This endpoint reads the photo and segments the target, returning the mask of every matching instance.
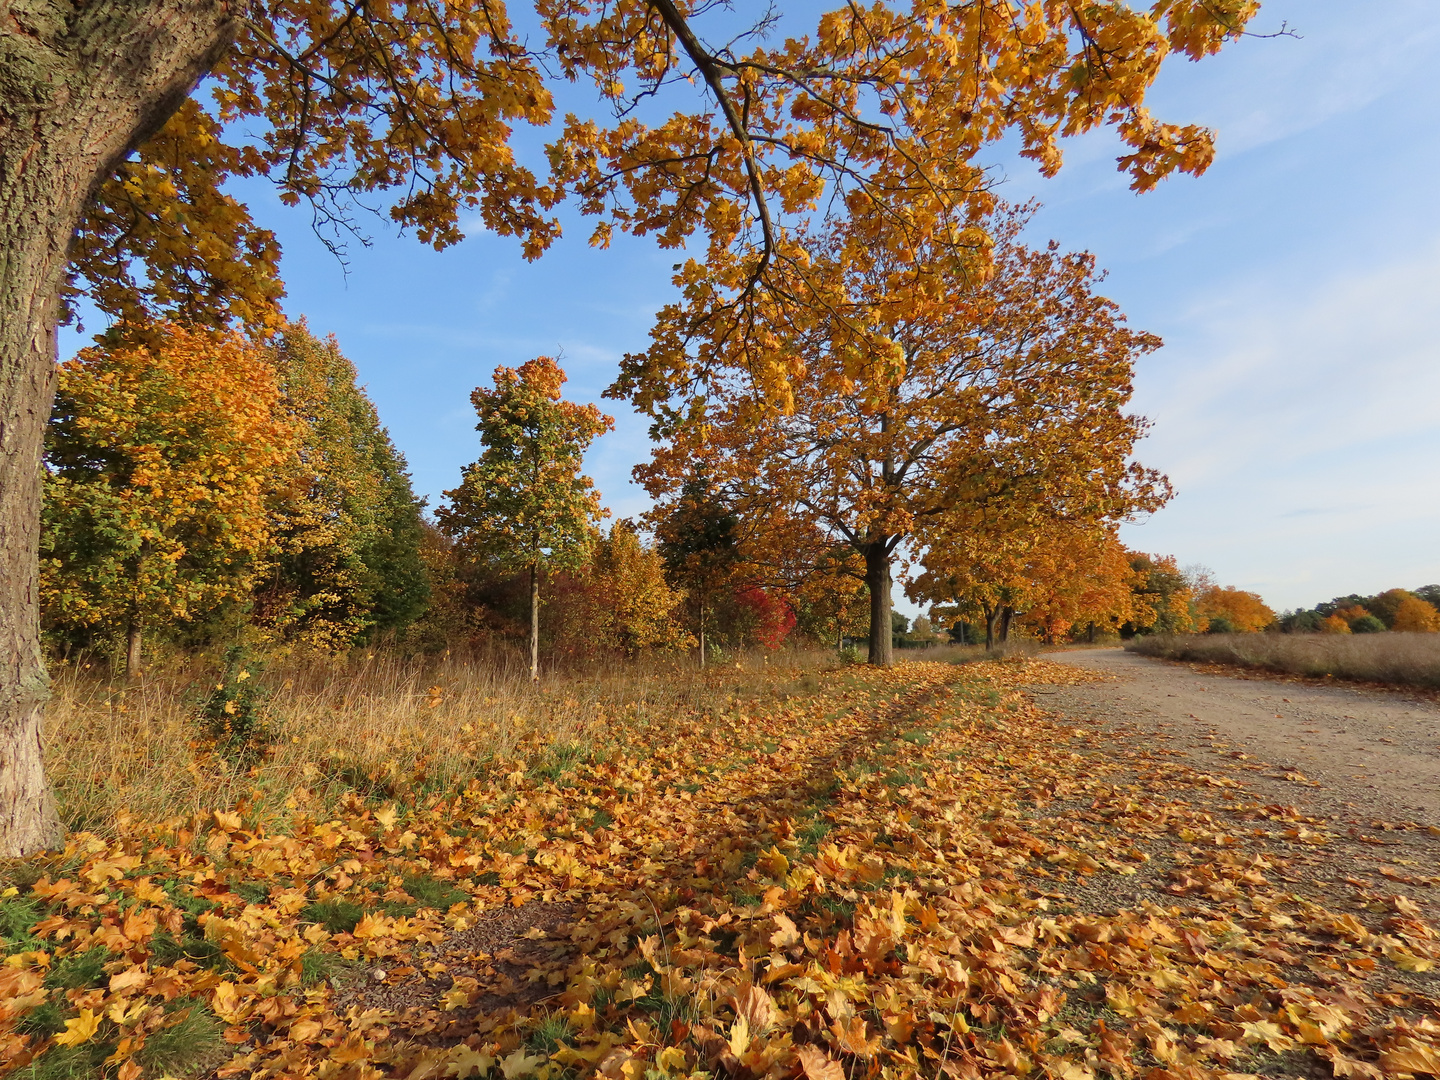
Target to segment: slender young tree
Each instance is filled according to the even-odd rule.
[[[654,236],[671,249],[699,233],[706,251],[676,272],[684,289],[716,298],[710,314],[747,339],[757,303],[816,304],[787,218],[867,203],[902,222],[917,242],[974,243],[961,226],[991,199],[979,153],[1011,132],[1047,174],[1060,167],[1059,138],[1112,124],[1129,148],[1120,163],[1142,190],[1173,170],[1204,171],[1214,152],[1207,129],[1156,122],[1143,103],[1167,53],[1203,57],[1242,32],[1259,5],[1253,0],[1164,0],[1150,8],[1044,0],[1018,8],[1008,0],[849,5],[822,16],[813,32],[742,52],[708,41],[705,0],[535,0],[535,46],[513,30],[502,0],[460,0],[442,5],[336,0],[60,0],[7,6],[0,16],[0,395],[0,855],[32,851],[51,842],[38,732],[46,689],[36,609],[41,442],[54,384],[55,332],[64,292],[87,291],[103,310],[133,318],[142,308],[190,319],[274,325],[280,291],[275,240],[223,186],[232,176],[271,176],[286,203],[310,202],[319,225],[353,230],[352,208],[396,192],[389,215],[438,248],[462,238],[461,217],[477,210],[488,228],[522,238],[527,255],[539,255],[560,232],[550,210],[567,195],[599,220],[592,240],[604,245],[614,228]],[[571,116],[547,154],[552,174],[543,180],[515,159],[510,140],[517,124],[549,124],[554,109],[546,74],[592,85],[614,123]],[[635,106],[658,100],[676,111],[653,126],[640,120]],[[764,41],[765,34],[735,36],[733,20],[716,20],[724,41]],[[768,386],[783,394],[784,364],[759,369]],[[208,75],[209,101],[189,97]]]
[[[548,570],[580,570],[588,562],[599,522],[607,515],[589,477],[580,474],[584,453],[596,436],[613,429],[613,419],[592,406],[562,401],[561,388],[567,377],[553,358],[540,357],[516,368],[496,368],[493,389],[477,388],[471,396],[479,418],[477,429],[483,449],[480,459],[465,468],[460,487],[444,493],[450,504],[439,509],[437,519],[465,556],[529,574],[530,598],[530,672],[533,681],[539,679],[539,620],[541,575]]]

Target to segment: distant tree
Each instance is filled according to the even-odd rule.
[[[1365,608],[1372,598],[1356,594],[1352,594],[1347,596],[1339,597],[1316,605],[1315,609],[1321,616],[1328,616],[1334,614],[1342,609],[1351,608]]]
[[[1414,632],[1429,633],[1440,632],[1440,612],[1435,606],[1416,596],[1412,595],[1402,600],[1395,610],[1390,629],[1397,632]]]
[[[1350,622],[1351,632],[1356,634],[1384,632],[1388,629],[1381,620],[1373,615],[1365,614]]]
[[[1363,605],[1368,612],[1380,620],[1388,629],[1392,628],[1398,611],[1404,602],[1416,598],[1414,594],[1404,589],[1394,588],[1385,591],[1367,600]]]
[[[1322,618],[1319,625],[1321,632],[1335,634],[1352,634],[1350,623],[1338,614],[1330,614]]]
[[[757,585],[748,585],[739,589],[734,596],[735,605],[738,610],[737,627],[739,641],[745,644],[756,645],[772,650],[778,649],[785,641],[797,624],[797,618],[793,607],[781,591]]]
[[[1275,612],[1265,604],[1258,594],[1233,588],[1212,585],[1198,594],[1196,601],[1197,615],[1211,624],[1208,628],[1213,632],[1255,632],[1271,626],[1276,622]],[[1229,629],[1221,630],[1216,628],[1215,623],[1222,623]]]
[[[1342,620],[1351,628],[1352,632],[1367,632],[1356,630],[1356,624],[1363,619],[1373,619],[1374,617],[1365,607],[1358,604],[1352,604],[1332,611],[1332,615]],[[1385,624],[1376,619],[1382,630]]]
[[[1322,631],[1322,624],[1325,618],[1319,612],[1309,609],[1303,609],[1285,613],[1279,620],[1282,631],[1286,633],[1317,633]]]
[[[654,530],[658,552],[670,578],[684,590],[693,612],[693,626],[699,650],[699,665],[703,668],[707,661],[708,636],[711,631],[716,600],[730,589],[743,561],[739,545],[739,519],[723,501],[710,479],[707,469],[694,467],[681,483],[673,499],[657,505],[647,516]]]
[[[275,477],[295,455],[296,428],[282,410],[274,370],[264,352],[237,334],[194,331],[168,324],[150,328],[117,328],[104,345],[85,349],[59,369],[59,390],[47,438],[44,525],[41,549],[43,609],[51,626],[93,628],[125,634],[127,672],[141,672],[145,634],[202,617],[227,601],[247,599],[262,559],[274,547],[268,503]]]
[[[590,478],[580,473],[584,452],[596,437],[613,428],[613,420],[594,407],[561,401],[561,388],[567,377],[553,358],[539,357],[516,368],[496,368],[493,389],[476,388],[471,399],[479,417],[477,427],[484,450],[478,461],[464,468],[460,487],[445,493],[450,505],[439,508],[438,520],[466,557],[529,575],[531,680],[539,679],[539,618],[541,573],[558,570],[579,571],[588,562],[599,522],[606,516]]]
[[[999,502],[1039,502],[1056,516],[1115,517],[1161,505],[1169,493],[1162,477],[1135,464],[1130,455],[1147,424],[1126,411],[1135,359],[1160,346],[1157,338],[1130,328],[1116,305],[1097,291],[1102,276],[1090,255],[1027,249],[1020,241],[1023,211],[994,220],[993,277],[935,247],[911,247],[902,222],[861,218],[828,232],[805,279],[832,295],[830,308],[802,321],[785,309],[769,309],[763,331],[770,345],[757,357],[696,305],[666,309],[651,354],[678,368],[691,362],[681,344],[698,332],[717,369],[701,396],[688,392],[656,404],[668,442],[639,474],[653,496],[663,498],[688,476],[694,459],[705,454],[734,508],[747,519],[774,516],[808,522],[835,548],[849,548],[864,560],[871,611],[868,659],[879,666],[892,661],[890,621],[894,561],[902,542],[943,549],[953,537],[977,532],[974,510]],[[756,368],[775,371],[795,367],[783,399],[756,377]],[[629,391],[648,385],[637,358],[627,357],[617,388]],[[1018,528],[987,536],[993,544],[1023,537]]]
[[[1194,609],[1194,597],[1187,578],[1180,570],[1173,557],[1136,553],[1131,556],[1130,563],[1137,576],[1133,600],[1135,611],[1131,621],[1122,628],[1122,633],[1159,633],[1172,634],[1187,633],[1199,628]]]
[[[421,554],[423,501],[414,497],[404,458],[393,445],[366,393],[357,385],[355,368],[342,354],[334,337],[318,340],[303,322],[287,326],[272,351],[280,378],[284,406],[296,423],[300,446],[285,475],[275,510],[278,554],[256,593],[262,619],[286,639],[315,647],[342,648],[377,632],[402,630],[423,612],[430,591]]]
[[[684,649],[695,643],[678,618],[686,594],[667,583],[663,561],[655,549],[643,545],[632,523],[623,519],[612,526],[610,534],[596,543],[590,565],[582,572],[585,588],[584,633],[594,644],[633,656],[650,649]]]
[[[1418,598],[1423,600],[1440,610],[1440,584],[1430,584],[1418,588],[1412,591]]]

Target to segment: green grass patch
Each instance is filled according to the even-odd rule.
[[[53,966],[45,978],[45,985],[51,989],[67,990],[98,986],[105,981],[104,967],[111,957],[107,949],[96,947],[81,953],[72,954],[61,959]]]
[[[435,908],[443,913],[456,903],[468,903],[471,898],[469,893],[457,886],[454,882],[422,874],[415,874],[404,877],[403,882],[404,890],[423,907]]]
[[[532,1030],[527,1041],[532,1049],[548,1054],[554,1053],[568,1038],[571,1033],[570,1024],[564,1015],[552,1014],[542,1018]]]
[[[300,913],[302,919],[309,922],[316,923],[332,934],[345,933],[352,933],[365,913],[365,909],[354,903],[338,897],[330,900],[311,904],[302,909]]]
[[[163,1028],[147,1037],[144,1045],[136,1055],[137,1062],[145,1068],[147,1075],[191,1076],[208,1071],[231,1056],[229,1048],[223,1037],[223,1023],[202,1003],[192,999],[178,999],[166,1006],[175,1018]]]

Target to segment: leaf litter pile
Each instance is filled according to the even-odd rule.
[[[1164,1080],[1255,1075],[1377,1078],[1440,1075],[1440,946],[1424,895],[1440,878],[1405,875],[1411,894],[1315,890],[1304,869],[1329,840],[1328,826],[1291,807],[1260,804],[1236,784],[1041,711],[1020,688],[1095,679],[1075,669],[1033,659],[957,666],[924,662],[829,672],[811,693],[653,724],[595,730],[587,744],[543,747],[423,806],[349,800],[335,816],[308,815],[303,791],[283,832],[247,825],[244,808],[166,830],[120,821],[115,842],[76,834],[63,854],[10,867],[0,913],[8,953],[0,973],[0,1063],[23,1076],[425,1077],[818,1080],[950,1075]]]

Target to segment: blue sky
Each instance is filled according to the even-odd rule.
[[[1135,407],[1155,424],[1138,456],[1168,473],[1180,494],[1165,510],[1123,531],[1129,545],[1211,567],[1222,582],[1257,591],[1276,608],[1306,606],[1334,595],[1440,581],[1440,139],[1440,3],[1406,0],[1361,5],[1340,0],[1267,0],[1255,27],[1267,31],[1287,21],[1300,37],[1242,41],[1203,63],[1175,62],[1164,74],[1151,103],[1161,119],[1204,122],[1219,131],[1217,161],[1205,177],[1172,179],[1150,194],[1134,196],[1113,166],[1118,147],[1108,134],[1071,141],[1060,177],[1046,181],[1001,146],[991,156],[1006,199],[1043,201],[1029,235],[1092,251],[1111,273],[1104,288],[1137,326],[1162,335],[1167,345],[1137,371]],[[587,223],[571,220],[567,237],[536,264],[524,263],[515,243],[481,233],[439,255],[375,221],[370,248],[353,248],[348,276],[309,232],[309,215],[284,209],[265,188],[249,188],[254,214],[282,238],[288,312],[339,338],[411,466],[417,489],[435,503],[478,451],[468,395],[497,366],[559,351],[569,374],[568,397],[597,402],[624,351],[643,349],[653,313],[671,295],[670,268],[676,257],[643,240],[620,238],[608,252],[586,247]],[[608,402],[618,427],[590,453],[588,468],[616,516],[641,513],[647,502],[628,474],[649,453],[644,424],[620,402]]]

